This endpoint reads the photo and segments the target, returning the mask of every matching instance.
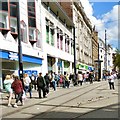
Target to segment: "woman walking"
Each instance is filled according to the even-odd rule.
[[[6,91],[9,95],[8,102],[8,107],[13,106],[11,104],[11,100],[13,92],[12,88],[11,87],[11,86],[13,82],[14,81],[10,75],[6,75],[6,77],[4,81],[4,86]]]
[[[23,105],[24,104],[22,98],[23,92],[23,88],[21,80],[19,80],[18,76],[14,76],[14,82],[12,83],[12,87],[14,91],[17,96],[16,98],[16,102],[14,106],[15,107],[17,108],[18,107],[17,104],[20,99],[21,105]]]

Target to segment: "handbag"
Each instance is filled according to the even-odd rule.
[[[49,93],[49,89],[46,85],[44,88],[44,91],[48,94]]]

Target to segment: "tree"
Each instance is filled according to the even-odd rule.
[[[120,72],[120,50],[117,49],[115,54],[113,56],[113,62],[115,69],[117,66]]]

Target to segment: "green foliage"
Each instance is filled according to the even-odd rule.
[[[113,62],[114,66],[119,68],[120,71],[120,51],[118,50],[116,50],[116,53],[113,59]]]

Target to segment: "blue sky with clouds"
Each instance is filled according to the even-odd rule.
[[[93,14],[95,16],[98,18],[101,18],[102,15],[108,12],[114,8],[112,7],[118,4],[118,2],[93,2],[93,6],[92,6],[94,11]]]
[[[99,0],[80,0],[84,8],[86,14],[90,20],[93,26],[95,25],[98,32],[99,37],[104,40],[105,38],[105,30],[107,30],[107,43],[111,44],[113,48],[118,48],[118,2],[115,0],[115,2],[112,1],[112,2],[109,2],[109,0],[105,1],[101,0],[97,1]]]
[[[102,19],[104,15],[104,14],[108,13],[112,10],[114,6],[118,5],[118,2],[94,2],[92,6],[94,13],[93,11],[93,16],[94,16],[98,19]],[[112,39],[109,43],[114,47],[116,47],[114,48],[118,47],[118,42],[116,39],[115,41],[113,37]],[[106,21],[104,26],[107,27],[105,28],[110,27],[108,26],[112,24],[112,22],[116,22],[117,20],[118,19],[113,19],[112,21],[111,19],[109,20],[107,22]],[[109,36],[108,34],[108,40],[109,38],[110,34]]]

